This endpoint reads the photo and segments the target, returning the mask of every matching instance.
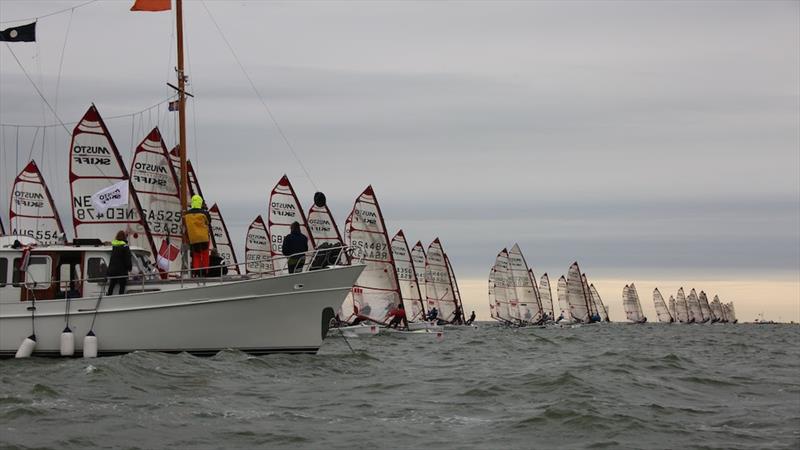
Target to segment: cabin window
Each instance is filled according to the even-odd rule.
[[[100,282],[104,282],[106,277],[107,267],[106,263],[104,259],[100,257],[89,257],[87,263],[87,275],[88,281],[96,283]]]
[[[46,256],[30,256],[25,278],[25,284],[32,289],[48,289],[51,282],[50,263],[50,257]],[[23,272],[18,269],[22,258],[14,258],[14,264],[13,285],[16,287],[22,286]]]
[[[8,259],[6,258],[0,258],[0,287],[2,287],[6,286],[8,278]]]

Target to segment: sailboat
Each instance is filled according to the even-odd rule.
[[[55,244],[60,242],[65,238],[64,229],[49,190],[42,175],[35,161],[31,160],[15,179],[12,189],[9,211],[11,234],[31,237],[42,244]],[[6,234],[4,229],[0,235]]]
[[[544,273],[541,278],[539,284],[539,290],[543,311],[549,316],[549,320],[553,320],[557,317],[551,289],[548,274]],[[531,270],[531,275],[533,279],[532,268]]]
[[[705,320],[702,313],[697,295],[695,289],[691,289],[689,294],[686,298],[687,305],[689,314],[689,323],[703,323]]]
[[[316,246],[313,236],[308,228],[304,212],[287,176],[283,175],[271,192],[268,208],[268,233],[272,240],[271,251],[273,258],[282,256],[282,245],[284,237],[289,234],[292,223],[297,222],[300,226],[300,230],[303,235],[308,237],[308,248],[313,250]],[[274,268],[277,272],[286,270],[286,259],[279,259],[274,263]]]
[[[590,284],[589,289],[591,299],[600,317],[600,321],[605,322],[610,322],[608,311],[601,298],[597,290],[593,284]]]
[[[591,323],[593,315],[593,307],[590,305],[591,301],[589,297],[588,287],[576,261],[569,268],[566,280],[566,294],[569,307],[569,312],[573,320],[582,323]]]
[[[497,317],[506,324],[511,325],[518,325],[518,311],[516,314],[512,312],[512,306],[509,299],[508,274],[507,257],[503,257],[505,249],[497,255],[495,263],[490,273],[490,284],[495,301]]]
[[[245,273],[255,273],[275,274],[272,262],[271,247],[269,235],[264,221],[261,215],[258,215],[251,223],[246,234],[245,245]]]
[[[567,292],[567,279],[562,275],[557,282],[557,295],[560,312],[558,319],[555,321],[558,323],[574,323],[576,321],[570,312],[570,305]]]
[[[459,289],[456,276],[448,255],[444,252],[444,256],[450,280],[451,288],[454,294],[455,300],[458,310],[458,315],[454,318],[454,323],[461,324],[465,324],[466,320],[465,313],[462,302],[461,298],[460,289]]]
[[[70,149],[69,175],[75,239],[71,245],[40,245],[0,248],[0,261],[23,260],[24,282],[4,287],[0,292],[0,356],[67,356],[81,352],[88,357],[137,351],[187,352],[199,355],[212,355],[224,349],[235,349],[254,354],[281,352],[316,353],[327,333],[334,313],[364,269],[364,265],[335,266],[275,276],[253,275],[230,275],[213,279],[180,277],[166,280],[153,275],[147,266],[158,252],[143,214],[141,204],[117,149],[97,109],[92,105],[74,129]],[[126,294],[104,299],[106,267],[112,247],[102,242],[112,239],[118,230],[127,231],[135,269]],[[188,205],[185,114],[186,95],[183,56],[182,0],[176,0],[178,56],[178,89],[180,184],[180,205]],[[95,210],[91,200],[92,195],[100,192],[117,205],[102,212]],[[64,346],[66,334],[87,336],[70,346]],[[220,213],[215,204],[210,213]],[[72,332],[65,332],[65,321]]]
[[[629,284],[631,285],[626,285],[623,289],[623,306],[628,320],[634,323],[645,323],[647,320],[643,313],[641,303],[636,289],[634,283]]]
[[[654,304],[659,322],[671,323],[675,321],[670,312],[665,301],[658,288],[655,288],[653,292],[653,298]],[[672,302],[675,300],[671,298]]]
[[[698,295],[698,299],[700,310],[704,320],[703,321],[704,323],[713,322],[715,321],[715,319],[711,309],[709,303],[707,296],[705,292],[701,290],[701,291]]]
[[[411,258],[416,277],[417,277],[417,285],[420,291],[421,298],[424,300],[423,305],[427,299],[427,293],[425,279],[426,262],[427,258],[424,247],[421,241],[417,241],[411,251]]]
[[[181,219],[182,215],[178,179],[169,155],[158,128],[156,126],[136,148],[131,165],[131,186],[138,196],[144,217],[158,251],[156,258],[156,265],[161,271],[179,275],[182,267],[180,252],[182,241]]]
[[[368,186],[357,198],[346,224],[345,235],[349,237],[353,260],[366,265],[361,275],[354,283],[350,293],[341,305],[340,321],[350,323],[367,320],[377,324],[385,324],[388,312],[403,302],[400,287],[383,216],[372,186]]]
[[[716,294],[713,299],[710,303],[710,308],[715,319],[714,322],[720,322],[724,321],[721,302],[720,302],[719,298]]]
[[[400,229],[392,239],[391,244],[391,250],[394,261],[402,299],[409,323],[410,329],[413,322],[424,322],[425,318],[424,304],[417,281],[417,275],[414,269],[409,248],[403,231]]]
[[[677,312],[676,307],[676,301],[674,296],[670,295],[668,306],[668,311],[673,320],[673,322],[678,322]]]
[[[537,324],[543,321],[543,308],[535,288],[535,278],[532,277],[532,269],[529,268],[519,245],[515,243],[511,250],[508,252],[510,289],[515,290],[515,296],[518,301],[521,322],[527,324]]]
[[[440,322],[449,323],[456,321],[456,316],[459,308],[453,287],[451,283],[451,279],[444,252],[441,242],[437,236],[428,247],[426,254],[426,267],[425,271],[426,279],[426,299],[428,310],[433,307],[437,307],[438,315],[437,317]]]
[[[683,287],[680,287],[676,295],[676,304],[675,302],[676,317],[680,323],[691,323],[686,297],[684,292]]]

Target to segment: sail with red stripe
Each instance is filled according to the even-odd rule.
[[[315,249],[315,242],[308,228],[305,216],[298,199],[287,176],[283,175],[271,192],[268,208],[268,230],[271,241],[271,251],[275,270],[279,272],[287,268],[287,259],[283,258],[282,247],[284,237],[290,234],[292,222],[299,222],[301,233],[307,237],[309,251]]]
[[[214,244],[219,254],[223,259],[223,263],[228,265],[229,273],[234,273],[239,274],[240,272],[237,259],[233,248],[229,233],[218,205],[214,203],[209,210],[210,222],[213,235]]]
[[[403,301],[397,278],[397,273],[385,224],[378,202],[372,187],[368,186],[355,201],[345,233],[349,236],[353,260],[366,265],[343,304],[341,320],[350,321],[358,314],[379,323],[384,323],[388,312],[399,305]]]
[[[151,235],[159,251],[156,260],[159,269],[178,275],[181,269],[180,249],[182,244],[182,231],[181,222],[182,214],[178,178],[160,132],[156,126],[136,148],[131,166],[131,183],[138,195],[142,208],[142,212],[147,222]]]
[[[392,238],[391,244],[392,256],[394,260],[401,293],[408,320],[422,320],[424,313],[423,302],[417,281],[417,275],[415,271],[407,241],[402,230],[399,230],[396,235]]]
[[[319,246],[325,243],[336,246],[342,246],[343,240],[335,221],[327,205],[318,206],[315,203],[310,209],[307,216],[308,228],[316,246]]]
[[[59,242],[64,234],[64,230],[49,190],[35,161],[31,160],[16,178],[12,189],[9,208],[10,227],[12,235],[28,236],[35,239],[41,244],[55,244]]]
[[[272,274],[274,273],[270,248],[270,241],[268,231],[261,215],[258,215],[250,225],[246,234],[245,249],[245,273],[261,273]]]
[[[71,142],[69,171],[74,237],[79,238],[92,238],[111,241],[119,230],[127,232],[129,244],[150,251],[153,256],[158,254],[142,212],[138,196],[130,181],[126,167],[96,107],[92,105],[74,129]],[[129,181],[129,193],[127,205],[110,208],[101,214],[94,209],[90,197],[97,192],[121,181]]]

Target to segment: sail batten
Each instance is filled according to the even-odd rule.
[[[40,244],[54,244],[59,242],[64,235],[63,226],[49,190],[41,173],[35,161],[31,160],[15,179],[12,189],[9,210],[11,234],[26,236],[36,239]],[[1,234],[6,234],[3,229]]]

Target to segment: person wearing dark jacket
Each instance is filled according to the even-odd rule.
[[[108,290],[106,295],[111,296],[116,285],[119,286],[119,295],[124,294],[129,272],[132,270],[132,255],[126,240],[127,237],[125,231],[119,231],[112,243],[112,249],[107,271],[107,276],[109,280]]]
[[[291,230],[290,234],[284,237],[282,247],[282,255],[289,257],[287,261],[289,273],[301,272],[305,261],[304,253],[308,251],[308,238],[300,232],[300,225],[297,221],[291,224]]]
[[[219,277],[228,273],[228,268],[217,250],[218,249],[212,249],[210,254],[209,267],[206,271],[206,277]]]

